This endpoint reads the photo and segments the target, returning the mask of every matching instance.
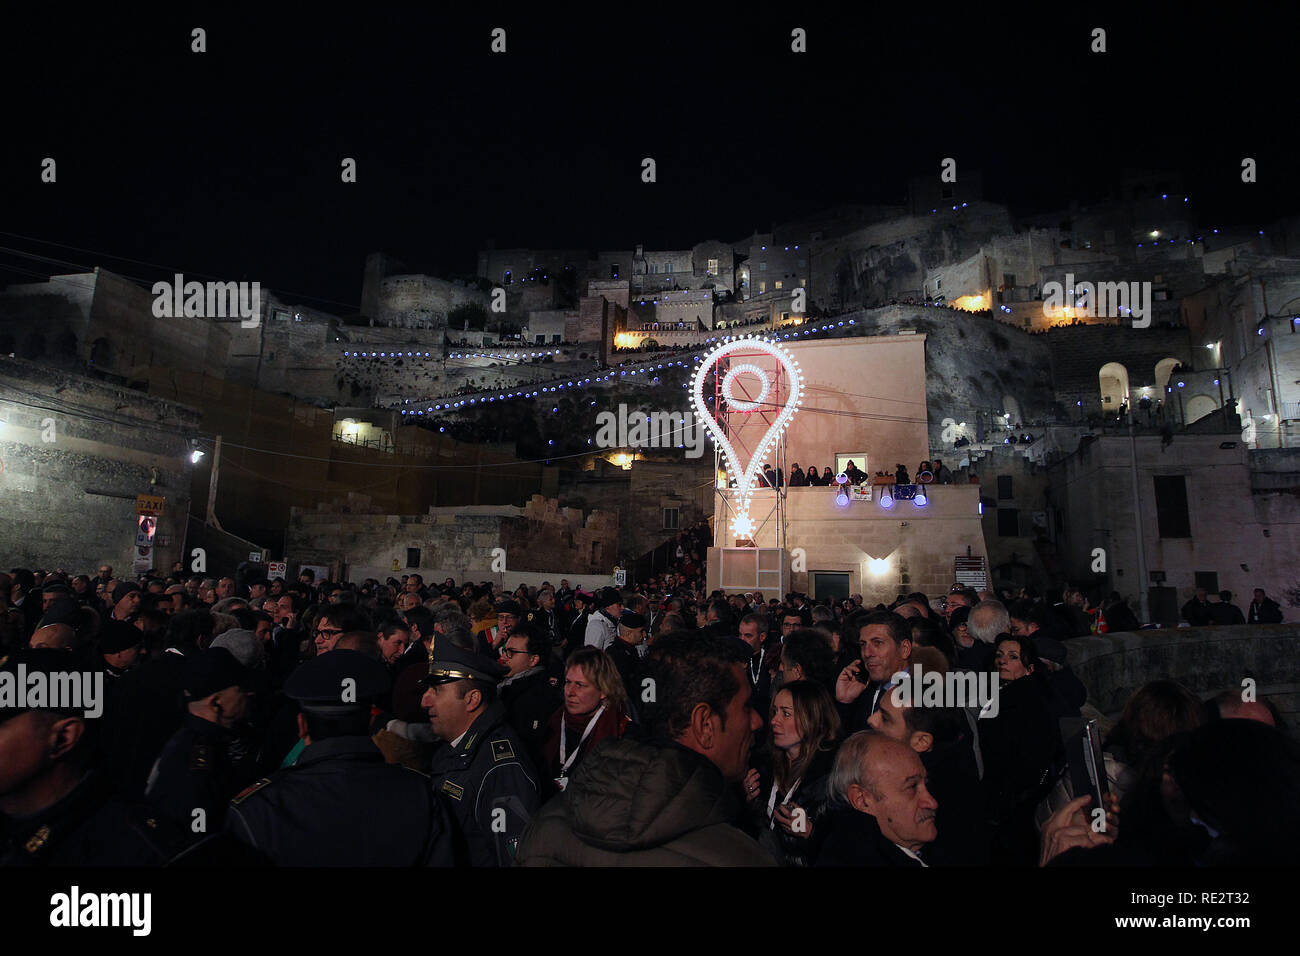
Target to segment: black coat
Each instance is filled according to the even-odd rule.
[[[943,864],[984,866],[989,863],[992,834],[986,820],[984,787],[980,779],[973,748],[973,733],[964,733],[957,740],[920,755],[927,772],[927,788],[939,805],[936,814],[938,837],[931,846],[934,861]]]
[[[998,716],[978,720],[978,727],[985,770],[984,778],[989,818],[994,830],[994,863],[1034,864],[1037,838],[1033,811],[1051,788],[1063,766],[1064,750],[1057,718],[1052,714],[1050,684],[1044,679],[1031,675],[1000,685]]]
[[[809,866],[817,859],[828,830],[828,817],[833,803],[829,790],[830,773],[834,763],[835,747],[831,746],[816,753],[788,802],[805,811],[808,836],[804,837],[788,833],[778,824],[770,823],[767,818],[767,807],[774,782],[769,779],[763,782],[762,797],[750,803],[750,811],[755,814],[760,844],[771,853],[776,861],[785,866]],[[777,807],[785,800],[786,793],[780,790],[775,797]]]
[[[560,684],[544,665],[539,665],[534,670],[498,688],[499,698],[505,709],[506,719],[524,746],[535,766],[540,765],[543,745],[545,741],[551,716],[562,703],[562,693]]]
[[[1266,597],[1262,604],[1250,603],[1248,610],[1248,623],[1259,623],[1263,624],[1282,623],[1283,619],[1279,604],[1275,601]]]
[[[126,798],[137,799],[143,795],[149,775],[163,748],[182,723],[186,715],[183,693],[185,658],[179,654],[166,652],[142,663],[110,684],[101,726],[105,773],[112,778],[117,790]]]
[[[909,856],[883,835],[874,817],[851,808],[840,806],[828,815],[828,832],[815,862],[818,867],[866,867],[887,866],[920,867],[921,863]],[[927,853],[923,849],[920,854],[924,859]]]
[[[343,736],[312,742],[293,766],[261,780],[231,800],[226,819],[226,830],[281,866],[450,866],[458,861],[455,829],[447,809],[423,775],[398,764],[389,764],[368,736]]]
[[[1194,597],[1181,608],[1181,617],[1193,626],[1206,626],[1214,623],[1210,602],[1200,602]]]
[[[1219,601],[1210,604],[1210,614],[1214,624],[1219,625],[1236,625],[1245,624],[1246,620],[1239,608],[1228,602]]]

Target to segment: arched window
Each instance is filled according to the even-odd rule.
[[[1099,384],[1101,396],[1101,405],[1104,412],[1118,413],[1121,405],[1130,404],[1129,391],[1129,377],[1126,367],[1120,363],[1112,362],[1104,364],[1099,371]]]

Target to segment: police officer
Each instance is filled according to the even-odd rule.
[[[458,859],[454,824],[424,775],[400,765],[387,763],[368,734],[372,702],[392,687],[388,671],[380,661],[354,650],[335,650],[299,665],[285,685],[285,693],[299,703],[298,729],[306,746],[295,764],[253,784],[231,801],[226,820],[227,830],[282,866],[417,866],[454,865]]]
[[[96,720],[93,701],[48,700],[36,701],[0,698],[0,866],[160,866],[181,858],[194,843],[194,835],[157,816],[144,805],[119,799],[107,778],[91,769]],[[39,673],[45,676],[45,687],[70,686],[66,678],[85,690],[83,674],[75,670],[66,652],[52,649],[23,649],[0,665],[0,681],[13,687]]]
[[[228,800],[256,776],[255,763],[240,750],[237,731],[243,726],[250,711],[251,674],[226,648],[214,647],[185,660],[185,690],[188,710],[182,723],[163,748],[148,778],[144,796],[162,813],[187,828],[202,822],[200,833],[219,830]]]
[[[429,715],[433,731],[442,740],[432,756],[432,787],[447,797],[467,842],[472,866],[507,866],[511,864],[523,830],[538,804],[537,774],[530,758],[506,719],[505,709],[497,698],[497,684],[507,670],[496,662],[444,640],[436,640],[422,703]]]

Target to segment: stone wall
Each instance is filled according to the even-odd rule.
[[[295,564],[344,564],[357,569],[391,569],[395,559],[401,566],[399,571],[456,569],[453,576],[490,574],[497,548],[505,549],[505,568],[518,571],[608,573],[613,567],[618,530],[618,515],[597,510],[584,517],[581,509],[559,508],[556,500],[533,495],[523,507],[499,506],[430,507],[424,515],[387,515],[378,513],[365,495],[352,494],[344,501],[319,505],[315,511],[293,508],[286,537],[286,559]],[[408,549],[420,549],[419,566],[407,565]]]
[[[63,373],[16,359],[0,358],[0,493],[5,518],[0,523],[0,560],[4,567],[61,567],[74,573],[91,572],[100,561],[129,573],[135,540],[137,494],[158,495],[167,499],[155,536],[154,567],[167,571],[181,557],[190,498],[190,438],[198,434],[199,416],[195,409],[126,389]]]
[[[1300,722],[1300,624],[1271,625],[1165,629],[1074,638],[1067,643],[1070,665],[1089,691],[1089,704],[1104,714],[1117,717],[1132,693],[1151,680],[1166,678],[1176,680],[1204,699],[1231,688],[1240,691],[1246,678],[1254,679],[1259,700],[1268,699],[1278,708],[1294,737]]]

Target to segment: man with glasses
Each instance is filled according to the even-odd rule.
[[[370,628],[362,612],[354,607],[346,605],[333,605],[318,619],[313,636],[315,640],[316,656],[332,651],[342,635],[350,631],[364,631]]]
[[[542,626],[526,622],[516,627],[501,648],[499,661],[508,671],[498,688],[499,697],[506,710],[506,719],[515,731],[536,766],[541,756],[551,717],[562,701],[558,677],[547,673],[547,666],[551,653],[550,636]]]

